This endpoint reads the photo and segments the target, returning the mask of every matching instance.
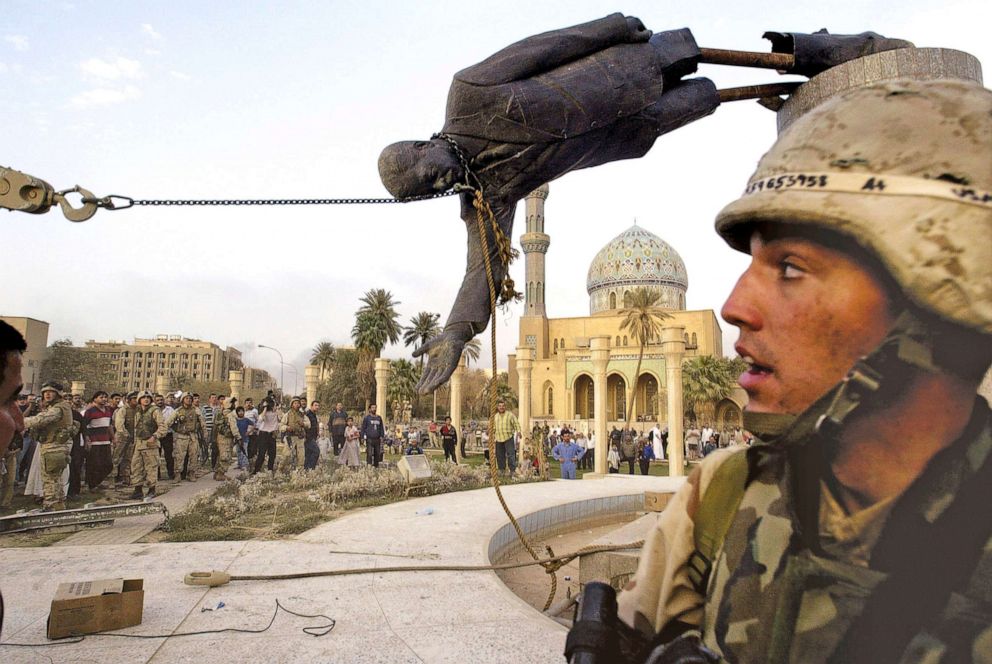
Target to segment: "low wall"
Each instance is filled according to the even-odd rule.
[[[644,491],[638,493],[589,499],[550,507],[533,512],[517,518],[523,532],[530,539],[545,539],[581,528],[598,526],[613,522],[621,515],[633,515],[644,511]],[[498,563],[522,547],[512,523],[507,523],[496,531],[489,541],[488,556],[490,563]]]

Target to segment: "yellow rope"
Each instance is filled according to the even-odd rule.
[[[476,211],[477,228],[480,238],[490,299],[491,354],[492,376],[490,384],[490,411],[488,424],[489,438],[488,444],[490,473],[492,482],[500,503],[514,528],[522,545],[536,562],[540,559],[507,504],[501,490],[496,462],[495,442],[495,418],[497,398],[496,385],[498,375],[497,368],[496,331],[495,324],[497,296],[489,251],[489,244],[486,232],[486,220],[492,228],[500,256],[508,270],[512,254],[509,248],[509,240],[499,227],[491,208],[485,200],[481,190],[476,189],[474,193],[473,205]],[[539,563],[550,576],[551,589],[543,610],[547,610],[551,605],[557,590],[557,578],[555,572],[566,563],[556,558],[551,547],[545,546],[550,561]],[[509,285],[512,291],[512,280]]]

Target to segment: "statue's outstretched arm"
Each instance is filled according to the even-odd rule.
[[[428,362],[417,388],[420,393],[427,394],[447,381],[459,362],[465,343],[487,328],[490,317],[490,294],[483,252],[477,227],[474,208],[463,201],[462,217],[465,222],[468,240],[466,272],[443,331],[413,352],[415,358],[427,353]],[[487,238],[492,276],[498,295],[501,283],[506,270],[499,257],[492,228],[487,228]],[[511,237],[515,205],[495,210],[497,222],[507,237]]]
[[[615,13],[604,18],[567,28],[547,32],[526,38],[503,49],[479,63],[457,73],[454,79],[476,85],[494,85],[528,78],[616,44],[648,41],[651,34],[638,19]]]

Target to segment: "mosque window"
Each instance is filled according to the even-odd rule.
[[[623,302],[624,308],[629,308],[631,305],[631,295],[630,291],[624,291]]]
[[[525,340],[525,345],[532,347],[536,347],[536,335],[526,335]]]
[[[621,339],[619,335],[616,337],[616,341],[615,344],[617,347],[621,346]]]
[[[617,300],[615,291],[609,294],[609,309],[617,309]]]
[[[563,351],[565,347],[565,342],[564,338],[561,338],[560,341],[560,347]]]
[[[691,344],[694,348],[698,346],[697,339],[697,335],[694,331],[691,336]]]
[[[549,387],[547,390],[547,394],[546,403],[547,404],[546,411],[548,415],[554,415],[553,402],[553,387]]]
[[[558,339],[555,339],[553,345],[553,351],[556,355],[558,351]]]
[[[625,335],[623,338],[623,346],[628,346],[628,337]]]

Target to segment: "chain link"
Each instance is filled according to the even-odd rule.
[[[83,203],[92,203],[103,209],[114,210],[128,209],[133,206],[259,206],[282,205],[345,205],[390,204],[413,202],[447,197],[457,194],[459,190],[451,190],[444,192],[401,199],[391,198],[310,198],[288,199],[133,199],[127,196],[113,195],[101,198],[84,198]]]

